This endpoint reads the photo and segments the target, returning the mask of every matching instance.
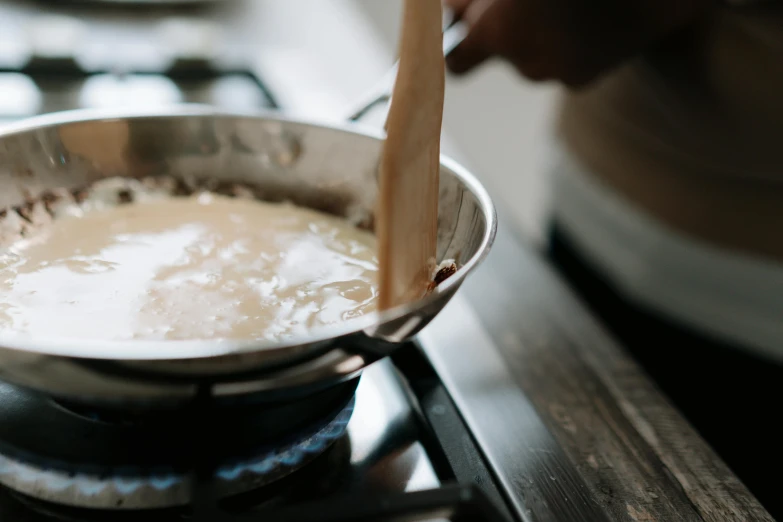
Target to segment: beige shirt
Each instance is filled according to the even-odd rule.
[[[768,318],[768,323],[783,322],[783,295],[769,295],[783,279],[783,4],[775,3],[761,7],[721,8],[696,29],[676,37],[642,59],[625,66],[583,92],[568,94],[564,99],[558,128],[562,150],[575,161],[561,162],[558,167],[569,171],[555,186],[555,207],[564,208],[566,199],[584,211],[566,210],[574,224],[572,232],[587,246],[598,241],[588,233],[591,218],[596,232],[609,222],[644,221],[649,227],[634,227],[632,237],[638,238],[654,228],[656,240],[644,239],[638,244],[646,244],[647,254],[635,258],[635,270],[614,278],[633,296],[678,318],[708,328],[721,314],[730,319],[747,314],[745,330],[759,329],[760,325],[750,326],[761,314]],[[704,276],[697,286],[707,288],[724,300],[723,312],[694,321],[682,300],[660,290],[638,291],[643,287],[675,286]],[[724,333],[740,344],[767,345],[762,349],[783,352],[783,330],[770,326],[764,340],[750,340],[748,334],[724,325]],[[661,269],[664,264],[669,272],[686,263],[685,258],[698,252],[706,274],[712,270],[712,279],[692,270],[673,279]],[[734,278],[757,281],[758,289],[733,287],[725,280]],[[615,198],[618,210],[610,215],[600,208],[614,205],[600,197]],[[738,291],[750,292],[741,299],[754,304],[738,311]],[[602,268],[612,277],[615,263],[615,257],[604,261]],[[651,245],[671,241],[677,248],[657,248]],[[634,281],[630,273],[644,274],[645,282]],[[690,304],[698,316],[698,301]],[[603,222],[595,216],[604,211]]]
[[[719,246],[783,260],[783,58],[783,7],[754,10],[720,10],[694,34],[677,39],[650,57],[627,66],[584,93],[567,96],[562,112],[561,131],[567,146],[595,173],[624,195],[668,225]]]

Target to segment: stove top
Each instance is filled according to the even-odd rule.
[[[194,453],[191,471],[148,478],[145,482],[129,477],[73,472],[55,472],[39,463],[34,465],[6,456],[0,457],[0,481],[8,486],[0,490],[0,519],[18,522],[149,520],[171,521],[184,520],[206,521],[309,520],[429,520],[436,515],[442,520],[506,520],[505,508],[476,447],[467,443],[469,435],[447,394],[415,345],[404,348],[395,361],[387,360],[370,367],[363,374],[355,394],[321,429],[298,438],[254,461],[222,467],[212,463],[211,452]],[[163,491],[179,502],[164,508],[145,508],[145,502],[156,507]],[[484,491],[460,483],[470,484],[478,473],[486,479]],[[0,402],[8,400],[9,389],[0,394]],[[59,441],[49,432],[41,440]],[[36,410],[59,407],[35,404]],[[227,486],[242,480],[241,487],[233,489]],[[301,459],[306,452],[315,458]]]

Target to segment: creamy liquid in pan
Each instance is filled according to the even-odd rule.
[[[304,335],[314,329],[354,318],[375,310],[377,263],[374,235],[354,227],[347,221],[299,207],[204,194],[192,197],[126,205],[55,220],[48,231],[0,257],[0,330],[87,339],[117,340],[134,339],[257,339],[276,340],[294,335]]]

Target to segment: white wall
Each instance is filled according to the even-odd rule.
[[[491,63],[483,67],[470,77],[463,79],[449,78],[443,128],[450,141],[444,148],[446,154],[458,153],[459,159],[481,178],[496,199],[502,200],[515,219],[515,225],[526,235],[535,240],[539,239],[541,219],[546,203],[546,182],[542,167],[546,157],[546,148],[556,94],[553,88],[534,85],[519,78],[512,70],[500,63]],[[365,15],[387,49],[386,58],[391,65],[396,51],[400,20],[401,0],[352,0]]]

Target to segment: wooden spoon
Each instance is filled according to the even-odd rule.
[[[436,253],[440,151],[440,140],[445,90],[445,62],[443,48],[441,0],[405,0],[403,18],[399,65],[386,124],[387,135],[383,148],[380,167],[380,190],[376,215],[379,263],[379,309],[386,309],[415,301],[425,294],[430,284]]]

